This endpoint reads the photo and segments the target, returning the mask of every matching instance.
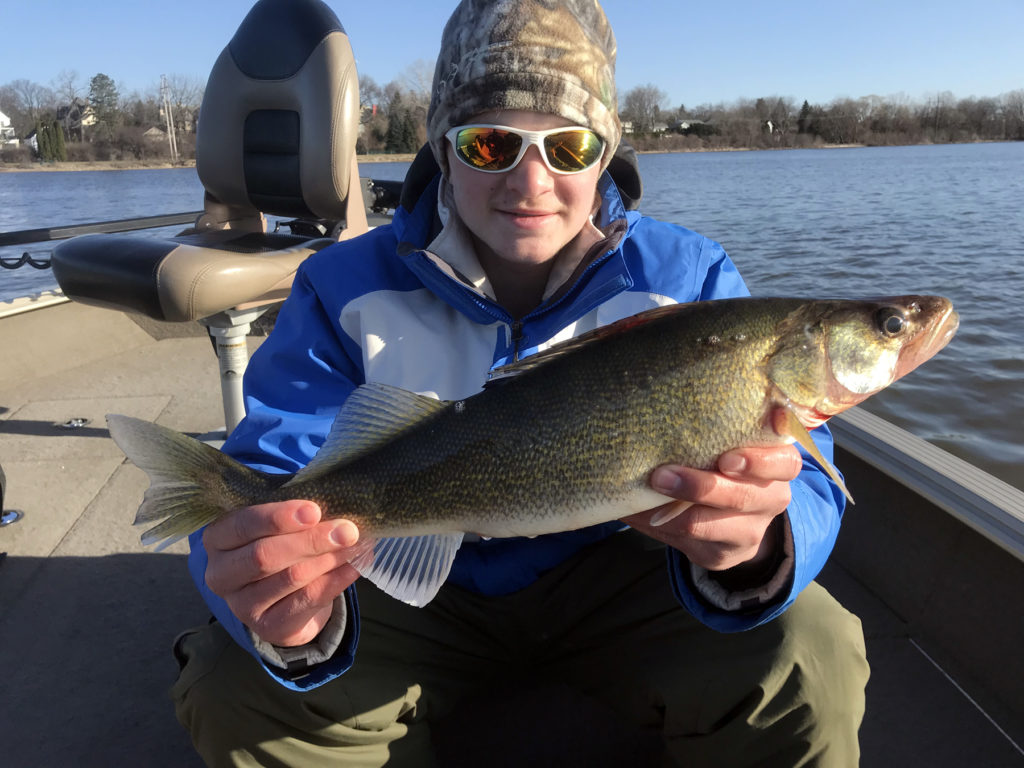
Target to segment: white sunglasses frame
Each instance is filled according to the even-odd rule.
[[[607,145],[601,137],[591,129],[584,126],[574,125],[565,126],[539,131],[532,131],[499,124],[472,123],[452,127],[446,132],[445,137],[451,146],[456,157],[463,165],[475,171],[492,174],[497,174],[509,172],[518,166],[530,146],[536,146],[545,165],[551,173],[570,176],[581,173],[599,164],[603,158]],[[456,142],[457,133],[468,128],[482,128],[504,130],[524,138],[514,162],[506,168],[495,170],[479,168],[466,161],[460,154]],[[543,144],[544,137],[571,130],[581,130],[589,132],[601,143],[601,151],[593,163],[577,170],[565,171],[553,167]]]

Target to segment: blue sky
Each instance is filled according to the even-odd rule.
[[[605,0],[604,7],[616,32],[619,50],[617,79],[620,95],[634,86],[652,84],[666,92],[668,107],[777,95],[824,104],[838,97],[905,95],[914,102],[947,90],[957,97],[993,96],[1024,87],[1024,0],[931,0],[863,0],[845,3],[798,0],[776,3],[725,0],[719,3],[678,0]],[[101,3],[84,3],[79,0],[36,0],[7,3],[0,21],[0,85],[22,78],[49,86],[61,70],[76,70],[83,85],[99,71],[112,77],[123,94],[154,88],[161,74],[188,75],[204,81],[214,61],[251,5],[250,0],[105,0]],[[377,0],[370,2],[327,0],[340,18],[351,39],[359,70],[383,85],[424,61],[432,68],[441,30],[456,0]]]

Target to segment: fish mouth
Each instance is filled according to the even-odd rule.
[[[902,377],[941,351],[951,340],[959,328],[960,319],[950,300],[940,297],[934,297],[938,305],[933,309],[939,315],[928,323],[922,333],[905,347],[899,359],[894,380]],[[928,311],[929,307],[924,307],[923,311]]]

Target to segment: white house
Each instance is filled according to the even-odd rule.
[[[12,127],[10,119],[4,113],[0,112],[0,147],[18,147],[19,141],[16,137],[15,129]]]

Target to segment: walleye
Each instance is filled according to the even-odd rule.
[[[498,370],[480,393],[457,402],[445,402],[375,382],[358,387],[343,405],[327,438],[310,464],[293,476],[270,475],[248,468],[213,448],[167,428],[126,416],[108,415],[110,433],[126,455],[149,475],[150,482],[135,524],[158,523],[142,535],[142,543],[166,545],[210,523],[231,509],[271,501],[305,498],[318,503],[325,517],[350,519],[358,526],[364,550],[352,561],[358,571],[394,597],[419,606],[431,600],[447,576],[465,532],[494,537],[531,536],[575,529],[620,518],[665,503],[668,499],[648,488],[648,474],[665,462],[710,470],[722,453],[733,448],[799,442],[846,493],[839,474],[821,455],[807,431],[885,387],[943,349],[958,328],[958,317],[948,299],[929,295],[863,300],[738,298],[668,306],[650,310],[587,333]]]

